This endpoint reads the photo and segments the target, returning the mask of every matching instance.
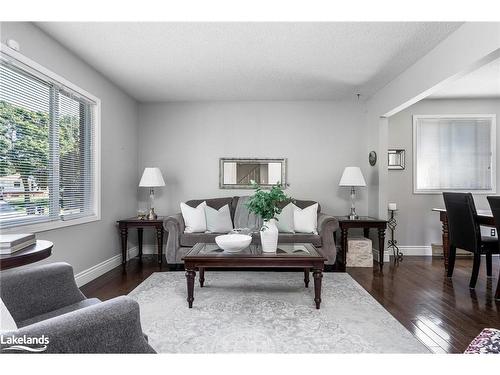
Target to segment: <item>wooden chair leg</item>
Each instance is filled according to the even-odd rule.
[[[450,245],[449,248],[448,256],[448,260],[447,277],[452,277],[454,269],[456,254],[456,248],[454,245]]]
[[[486,255],[486,259],[487,275],[488,277],[492,277],[492,255],[491,253],[487,253]]]
[[[470,281],[469,288],[473,289],[475,288],[479,272],[480,265],[481,259],[481,255],[479,252],[475,252],[477,253],[474,253],[474,260],[472,273]]]
[[[497,286],[496,290],[495,297],[496,300],[500,300],[500,273],[499,271],[498,280]]]

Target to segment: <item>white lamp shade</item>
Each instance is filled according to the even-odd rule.
[[[161,172],[159,168],[153,167],[147,167],[149,168],[145,168],[139,184],[140,187],[158,187],[165,186],[165,183]]]
[[[366,186],[366,183],[361,171],[359,167],[346,167],[344,170],[343,174],[340,181],[339,186],[350,186],[348,187],[357,186]]]

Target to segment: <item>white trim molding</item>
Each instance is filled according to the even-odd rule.
[[[75,275],[75,280],[78,287],[80,287],[99,277],[117,267],[121,265],[122,259],[121,251],[120,253],[110,258],[87,269],[82,271]],[[128,249],[128,260],[138,255],[138,247],[136,246]]]
[[[432,256],[432,246],[428,245],[430,246],[399,246],[400,251],[405,255],[410,256]]]

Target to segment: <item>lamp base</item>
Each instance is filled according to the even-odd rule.
[[[147,217],[148,220],[156,220],[157,218],[157,214],[154,212],[154,208],[151,208]]]
[[[349,214],[348,217],[349,220],[355,220],[359,219],[359,216],[356,214]]]

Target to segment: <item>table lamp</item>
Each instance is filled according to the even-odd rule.
[[[166,186],[161,172],[159,168],[155,167],[149,167],[145,168],[139,184],[140,187],[150,187],[150,208],[149,213],[147,217],[150,220],[157,220],[157,215],[154,211],[154,187],[161,187]]]
[[[359,218],[360,217],[356,214],[355,207],[355,187],[362,187],[366,186],[365,180],[359,167],[345,167],[343,174],[339,183],[339,186],[347,187],[351,187],[351,208],[348,217],[351,221]]]

